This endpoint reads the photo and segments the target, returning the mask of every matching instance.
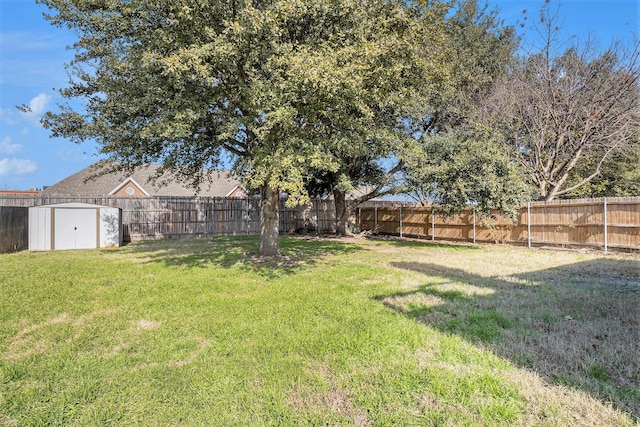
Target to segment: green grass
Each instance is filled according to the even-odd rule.
[[[476,266],[504,256],[504,248],[388,242],[282,239],[283,258],[269,262],[256,257],[258,241],[254,236],[135,243],[120,249],[108,250],[8,254],[0,256],[0,425],[506,425],[557,425],[570,424],[631,425],[635,406],[625,403],[637,398],[637,372],[632,372],[618,400],[616,380],[622,375],[606,361],[594,360],[584,366],[585,378],[597,384],[591,389],[571,372],[562,373],[574,383],[553,385],[540,366],[539,354],[522,354],[534,371],[525,369],[508,350],[510,339],[540,338],[531,322],[541,322],[534,301],[522,302],[520,315],[498,301],[506,287],[526,298],[548,294],[566,304],[572,296],[550,286],[523,284],[477,273]],[[531,275],[518,280],[547,279],[549,264],[544,252],[520,252],[534,255],[532,261],[511,267],[509,274]],[[551,327],[566,320],[549,305],[543,311]],[[588,298],[602,297],[603,290],[593,285]],[[582,305],[574,302],[573,318],[580,319],[588,315],[577,311]],[[617,402],[619,410],[602,403],[606,400]],[[531,295],[531,288],[551,289]],[[514,249],[517,261],[527,258]]]

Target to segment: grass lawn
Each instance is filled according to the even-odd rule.
[[[395,241],[282,239],[283,258],[269,263],[256,257],[258,240],[255,236],[134,243],[120,249],[0,254],[0,425],[356,425],[553,426],[634,425],[640,416],[640,260],[636,258],[494,246],[449,245]]]

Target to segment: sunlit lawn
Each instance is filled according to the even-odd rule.
[[[631,425],[640,412],[640,331],[640,260],[506,247],[448,245],[408,242],[282,239],[283,258],[267,262],[257,257],[257,237],[236,237],[136,243],[114,250],[0,254],[0,425],[625,425]]]

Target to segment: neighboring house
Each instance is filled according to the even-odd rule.
[[[352,201],[358,198],[368,194],[373,191],[374,187],[369,185],[360,185],[352,190],[351,192],[346,195],[346,201]],[[334,198],[333,193],[329,193],[321,198],[323,200],[333,200]],[[380,196],[370,199],[371,200],[380,200]]]
[[[195,189],[181,183],[174,179],[169,179],[164,182],[162,178],[155,184],[151,179],[158,170],[159,165],[149,165],[138,169],[130,176],[119,173],[107,174],[94,178],[89,178],[97,172],[96,166],[92,165],[66,178],[51,186],[45,188],[40,194],[53,196],[120,197],[153,197],[158,196],[191,197],[197,196],[206,197],[230,197],[239,198],[248,197],[248,193],[242,186],[239,180],[231,175],[230,171],[211,171],[211,182],[204,182],[197,193]]]

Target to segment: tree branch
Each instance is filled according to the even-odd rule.
[[[379,182],[372,191],[355,199],[350,203],[350,207],[354,207],[358,205],[374,198],[382,194],[381,191],[384,186],[388,183],[392,176],[399,172],[403,168],[405,164],[405,160],[399,160],[397,164],[382,177]]]

